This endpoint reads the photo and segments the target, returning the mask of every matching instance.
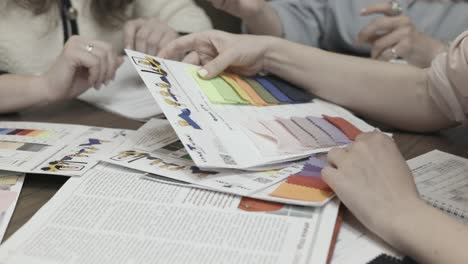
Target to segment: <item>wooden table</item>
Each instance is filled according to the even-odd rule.
[[[85,103],[76,100],[58,105],[49,106],[13,115],[0,115],[0,121],[23,121],[46,122],[78,124],[114,128],[137,129],[143,124],[140,122],[134,121],[109,113],[100,110]],[[17,206],[12,218],[4,239],[9,237],[32,217],[59,189],[67,180],[67,177],[46,175],[28,174],[25,181]],[[432,150],[437,149],[458,155],[468,157],[468,141],[464,139],[468,129],[464,128],[451,130],[441,134],[434,134],[428,135],[404,133],[392,131],[395,139],[403,155],[408,159],[412,158]]]

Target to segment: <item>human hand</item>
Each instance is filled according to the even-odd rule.
[[[422,33],[417,30],[409,17],[401,15],[397,16],[391,16],[395,14],[391,4],[388,2],[372,3],[361,11],[361,15],[364,16],[375,14],[381,14],[385,15],[375,19],[361,30],[358,36],[358,41],[362,43],[367,43],[372,46],[371,57],[375,59],[383,60],[387,61],[401,57],[409,63],[421,67],[429,67],[434,57],[438,54],[445,51],[446,47],[443,43],[428,36]]]
[[[206,0],[209,2],[216,8],[224,11],[232,15],[240,18],[244,20],[250,19],[258,14],[264,8],[267,3],[265,0]]]
[[[182,60],[185,62],[204,66],[198,73],[202,78],[209,79],[214,77],[227,69],[232,72],[247,76],[250,76],[264,70],[265,66],[264,60],[268,47],[274,38],[265,36],[237,35],[214,30],[204,32],[191,34],[180,38],[167,45],[157,56],[168,59],[177,59],[179,54],[185,54],[190,53]]]
[[[371,230],[386,239],[391,239],[393,227],[399,216],[411,213],[421,203],[410,169],[391,138],[381,133],[374,132],[359,135],[353,144],[344,149],[340,148],[332,149],[327,156],[331,166],[323,169],[322,174],[324,180],[335,192],[341,200],[359,220]]]
[[[165,45],[179,37],[179,34],[167,24],[155,18],[143,19],[145,18],[138,18],[140,19],[130,20],[124,26],[124,39],[126,48],[152,55],[156,55],[158,51],[162,49]]]
[[[66,43],[61,53],[48,71],[39,77],[42,85],[41,89],[45,91],[45,95],[50,102],[71,99],[76,97],[91,87],[99,89],[102,85],[113,79],[117,68],[122,64],[123,60],[109,44],[100,41],[90,40],[80,36],[73,36]]]

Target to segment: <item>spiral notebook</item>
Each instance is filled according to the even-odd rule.
[[[436,150],[435,150],[408,161],[410,167],[414,176],[417,187],[421,197],[433,206],[442,210],[449,214],[457,217],[464,222],[468,224],[468,159],[457,156]]]

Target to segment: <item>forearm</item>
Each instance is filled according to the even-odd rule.
[[[269,47],[265,54],[265,60],[266,70],[302,87],[320,97],[348,108],[363,116],[379,121],[398,128],[416,131],[433,131],[448,127],[452,124],[440,111],[430,96],[427,89],[427,77],[425,71],[411,66],[398,65],[350,56],[336,54],[273,38],[269,42]]]
[[[465,247],[468,243],[468,226],[467,226],[444,214],[437,209],[433,208],[421,201],[421,203],[410,212],[397,218],[393,225],[383,237],[388,242],[406,254],[411,256],[421,263],[467,263],[468,259],[468,252]]]
[[[276,11],[270,4],[266,3],[262,9],[260,9],[258,13],[249,17],[242,18],[244,23],[246,24],[247,31],[252,34],[259,35],[267,35],[279,37],[283,37],[283,30],[281,21]]]
[[[47,93],[44,89],[43,81],[41,77],[33,76],[25,76],[9,74],[0,76],[0,113],[7,113],[17,111],[29,107],[37,105],[48,103]]]

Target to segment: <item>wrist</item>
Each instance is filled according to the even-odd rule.
[[[420,225],[421,221],[425,221],[425,216],[428,209],[431,209],[429,205],[419,197],[415,197],[406,201],[402,201],[402,205],[389,215],[392,216],[382,224],[386,226],[381,229],[382,236],[387,242],[401,250],[405,250],[411,242],[413,231],[418,230],[418,226]]]
[[[34,86],[33,89],[34,89],[33,93],[37,99],[41,104],[47,104],[55,102],[57,100],[54,93],[51,90],[51,84],[47,76],[47,72],[43,74],[38,76],[34,76],[33,79]]]

